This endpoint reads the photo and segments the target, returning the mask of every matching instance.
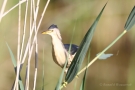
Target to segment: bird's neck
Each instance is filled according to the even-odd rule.
[[[61,40],[55,36],[52,36],[52,52],[54,61],[60,66],[63,67],[65,63],[66,58],[65,54],[65,50],[63,44]]]
[[[54,47],[57,46],[64,47],[61,39],[57,38],[57,36],[52,36],[52,43]]]

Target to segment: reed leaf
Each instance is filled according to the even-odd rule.
[[[88,67],[85,71],[83,78],[83,80],[81,84],[80,90],[85,90],[86,77],[87,75]],[[88,57],[88,61],[87,66],[90,61],[90,52],[89,50]]]
[[[125,25],[125,27],[124,27],[127,31],[131,29],[131,28],[135,23],[135,5],[130,13]]]
[[[74,78],[77,74],[81,66],[86,54],[89,47],[91,41],[96,27],[99,20],[106,5],[105,3],[105,6],[104,6],[96,19],[86,34],[83,39],[75,56],[71,64],[65,77],[65,81],[66,83],[70,83]]]
[[[16,74],[17,67],[16,60],[12,51],[7,43],[5,44],[7,45],[11,58],[14,68]],[[21,76],[19,74],[19,82],[20,88],[19,86],[20,90],[24,90],[23,81],[22,83]],[[22,67],[22,63],[20,66],[20,70]],[[14,85],[14,84],[13,83],[13,85]],[[12,87],[13,89],[13,86]]]

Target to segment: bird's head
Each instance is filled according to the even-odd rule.
[[[47,31],[42,32],[42,34],[47,34],[53,36],[51,37],[55,36],[59,38],[61,40],[62,39],[60,33],[59,29],[58,29],[57,25],[52,24],[48,29]]]

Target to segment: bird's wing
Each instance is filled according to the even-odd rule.
[[[71,46],[70,54],[73,55],[76,53],[79,47],[77,45],[71,44]],[[68,53],[70,45],[70,44],[64,44],[64,46]]]

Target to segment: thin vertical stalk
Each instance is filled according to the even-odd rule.
[[[20,57],[19,59],[20,55],[20,38],[21,26],[21,3],[19,6],[19,12],[18,25],[18,41],[17,54],[17,60],[20,61]],[[20,0],[19,1],[20,3]]]
[[[35,90],[36,84],[37,72],[38,59],[38,49],[37,38],[36,41],[36,45],[35,58],[35,68],[34,79],[34,83],[33,90]]]
[[[17,77],[16,75],[17,79],[17,83],[16,81],[17,88],[15,89],[18,90],[18,79],[19,75],[20,63],[20,40],[21,26],[21,3],[19,6],[19,11],[18,15],[19,13],[18,24],[18,41],[17,54],[17,63],[18,61],[17,66]],[[20,2],[21,0],[18,1]]]
[[[30,62],[28,61],[26,68],[26,75],[25,82],[26,80],[25,85],[25,90],[29,90],[29,80],[30,68]]]
[[[38,0],[36,5],[36,9],[35,6],[33,2],[34,9],[35,11],[34,12],[36,16],[35,17],[35,21],[36,19],[38,14],[39,8],[39,6],[40,0]]]
[[[38,44],[37,44],[37,37],[36,37],[36,43],[35,43],[36,51],[35,51],[35,73],[34,73],[34,86],[33,86],[33,90],[35,90],[35,87],[36,87],[36,78],[37,78],[37,66],[38,64],[37,64],[38,63]],[[37,30],[36,30],[37,28],[36,28],[36,19],[37,19],[38,11],[39,10],[39,2],[40,2],[40,0],[37,1],[37,6],[35,10],[35,5],[33,1],[33,13],[34,13],[34,26],[35,27],[34,30],[35,30],[35,34]],[[37,11],[36,10],[37,10]],[[37,12],[37,13],[36,13]]]
[[[19,75],[20,63],[20,57],[19,59],[20,53],[20,38],[21,24],[21,4],[19,4],[19,9],[18,13],[19,11],[18,15],[19,13],[18,20],[18,39],[17,52],[17,68],[16,79],[14,87],[14,89],[15,90],[15,89],[18,90],[18,79]],[[19,1],[20,3],[20,0]]]
[[[1,23],[3,13],[5,9],[6,3],[7,5],[7,0],[4,0],[3,5],[2,3],[2,7],[0,13],[0,21]]]
[[[43,64],[42,68],[43,70],[42,77],[42,81],[43,85],[42,83],[42,89],[40,90],[44,90],[44,54],[45,56],[44,51],[44,46],[43,49]]]
[[[21,61],[22,58],[22,56],[24,45],[25,38],[26,34],[25,36],[26,28],[26,24],[27,18],[28,6],[28,0],[26,0],[26,4],[25,17],[23,30],[23,36],[21,48],[20,59]]]
[[[32,2],[33,4],[34,0],[29,0],[31,1],[30,6],[30,33],[32,28],[32,22],[33,16],[32,12],[33,14],[32,10],[33,6]]]
[[[27,67],[26,65],[26,69],[25,80],[25,85],[24,83],[25,87],[24,85],[24,90],[28,89],[26,88],[27,86],[27,81],[26,83],[27,77]]]
[[[26,85],[26,90],[29,90],[29,81],[30,69],[30,62],[28,60],[27,68],[27,72]]]

